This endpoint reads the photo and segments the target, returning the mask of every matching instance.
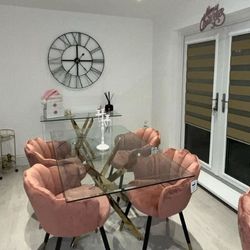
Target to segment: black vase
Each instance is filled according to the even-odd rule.
[[[105,112],[109,112],[113,111],[113,105],[109,103],[105,105]]]

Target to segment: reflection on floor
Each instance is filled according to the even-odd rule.
[[[22,183],[22,173],[25,168],[19,168],[18,174],[13,171],[3,174],[3,180],[0,181],[0,233],[1,237],[0,246],[0,250],[31,250],[42,249],[42,244],[45,233],[43,229],[39,228],[39,224],[35,217],[31,206],[24,191]],[[188,207],[184,210],[184,214],[194,250],[240,250],[241,248],[237,225],[237,214],[232,211],[200,188],[193,194],[193,195]],[[164,250],[187,249],[185,239],[179,219],[178,215],[169,218],[168,223],[164,220],[153,219],[152,224],[148,247],[149,250]],[[119,219],[116,214],[112,212],[110,218],[105,225],[106,230],[111,249],[118,250],[136,250],[142,248],[142,242],[133,237],[125,228],[121,233],[118,229],[119,225]],[[99,232],[82,236],[75,249],[82,250],[104,249],[101,237]],[[146,220],[146,216],[135,211],[130,214],[131,218],[144,234]],[[70,249],[71,238],[64,238],[61,249],[64,250]],[[56,237],[51,237],[46,248],[48,250],[55,249]]]

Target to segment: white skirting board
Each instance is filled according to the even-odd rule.
[[[201,170],[201,172],[199,178],[199,184],[216,196],[224,202],[233,208],[233,209],[238,210],[238,201],[241,194],[212,176],[208,174],[208,173]]]

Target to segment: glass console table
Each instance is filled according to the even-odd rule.
[[[100,128],[93,126],[87,135],[79,138],[73,129],[69,130],[59,130],[51,132],[51,137],[54,147],[66,202],[72,202],[83,199],[87,199],[98,196],[105,195],[107,196],[113,209],[115,210],[129,230],[139,239],[144,238],[132,222],[122,210],[117,201],[117,196],[125,202],[129,202],[126,192],[139,188],[145,188],[153,185],[176,182],[177,180],[194,177],[193,175],[176,163],[168,158],[162,152],[150,153],[155,151],[148,146],[139,138],[133,133],[121,126],[112,126],[107,129],[105,135],[105,142],[111,147],[106,151],[98,151],[96,146],[100,143],[101,137],[101,133]],[[133,151],[133,163],[128,170],[123,168],[118,170],[112,174],[109,172],[113,159],[118,151],[122,148],[132,148],[137,145],[137,149]],[[95,157],[83,148],[81,142],[87,143],[94,153]],[[123,175],[123,182],[120,186],[117,178]],[[67,157],[62,158],[61,155],[65,155],[65,151],[68,152]]]
[[[45,123],[62,122],[66,121],[70,121],[74,129],[78,136],[79,137],[87,136],[88,133],[93,124],[94,120],[94,119],[99,118],[96,116],[96,112],[83,112],[79,113],[71,114],[59,117],[49,118],[47,118],[42,115],[40,119],[40,122]],[[113,111],[108,113],[110,116],[110,118],[119,117],[123,116],[119,113],[115,111]],[[79,122],[81,121],[84,120],[83,124],[81,126]],[[45,136],[44,136],[45,138],[47,137]]]

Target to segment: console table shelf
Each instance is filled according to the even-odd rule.
[[[7,170],[13,167],[15,167],[15,171],[17,172],[18,170],[16,167],[16,146],[15,135],[15,131],[11,129],[0,129],[0,160],[1,170]],[[2,175],[0,175],[0,180],[2,179]]]

